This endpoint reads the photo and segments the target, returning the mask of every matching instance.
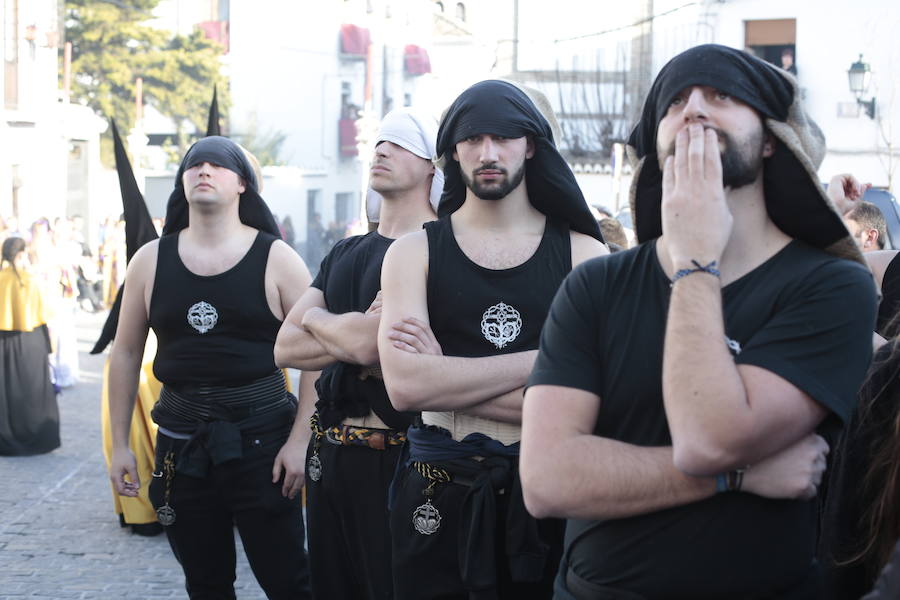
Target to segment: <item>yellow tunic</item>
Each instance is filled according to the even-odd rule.
[[[0,331],[31,331],[47,322],[46,308],[41,295],[39,287],[28,273],[19,271],[18,276],[10,265],[0,270]]]
[[[136,458],[138,474],[141,484],[137,498],[119,496],[113,488],[114,509],[116,513],[123,515],[125,523],[132,525],[156,522],[156,514],[147,496],[155,461],[155,447],[157,428],[150,415],[152,409],[159,396],[162,385],[155,377],[152,371],[153,359],[156,353],[156,338],[150,331],[145,349],[139,379],[137,396],[129,436],[129,445]],[[109,364],[108,359],[104,371],[102,395],[102,411],[101,416],[103,436],[103,448],[108,468],[111,460],[112,442],[109,414],[108,376]]]

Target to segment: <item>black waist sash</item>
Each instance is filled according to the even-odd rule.
[[[460,528],[458,534],[458,557],[462,581],[469,591],[485,591],[497,588],[497,574],[494,532],[497,520],[496,497],[504,489],[509,495],[506,523],[506,538],[505,551],[512,580],[518,582],[539,582],[542,576],[550,547],[540,539],[536,519],[526,511],[518,469],[519,444],[505,445],[481,433],[472,433],[460,441],[454,441],[447,430],[432,426],[412,426],[407,433],[407,443],[398,465],[408,466],[416,461],[442,467],[451,475],[452,481],[470,486],[460,509]],[[476,455],[484,460],[473,460]]]
[[[315,385],[318,397],[316,408],[320,416],[322,428],[326,428],[338,425],[347,417],[365,417],[372,411],[391,429],[405,431],[413,422],[414,414],[396,411],[391,404],[382,380],[378,378],[366,376],[363,372],[365,367],[338,362],[323,369],[321,374]]]
[[[284,376],[280,370],[269,375],[241,386],[223,386],[209,385],[182,387],[164,386],[158,400],[151,413],[152,418],[159,426],[175,433],[190,435],[177,461],[176,472],[196,477],[205,477],[210,462],[214,465],[243,457],[242,437],[251,435],[260,438],[278,437],[290,428],[297,410],[297,400],[286,390]]]

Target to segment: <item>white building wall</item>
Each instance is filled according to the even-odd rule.
[[[818,172],[826,183],[832,174],[851,171],[862,180],[882,187],[892,182],[895,194],[900,173],[900,65],[900,45],[896,41],[896,32],[900,24],[900,4],[892,0],[860,0],[850,5],[841,0],[821,0],[817,2],[798,0],[734,0],[726,3],[710,2],[678,11],[654,21],[654,66],[656,72],[676,53],[693,45],[710,41],[738,48],[744,48],[744,21],[763,19],[796,19],[796,51],[799,82],[803,90],[805,107],[826,135],[828,152]],[[856,102],[848,87],[847,71],[861,52],[873,70],[872,83],[865,100],[875,95],[877,102],[877,120],[871,120],[861,111],[857,117],[838,117],[838,104]],[[654,13],[659,14],[685,4],[680,0],[656,0]],[[895,156],[890,160],[885,137],[893,143]]]
[[[4,21],[0,32],[4,60],[17,59],[17,101],[14,106],[5,104],[5,96],[0,92],[0,132],[3,142],[0,152],[0,213],[10,215],[13,211],[13,187],[17,188],[19,226],[25,228],[37,218],[66,216],[69,211],[69,152],[72,139],[84,143],[83,150],[86,154],[85,175],[81,187],[73,192],[85,201],[79,212],[89,221],[98,191],[99,163],[99,134],[106,125],[87,108],[62,102],[59,88],[57,54],[58,3],[54,0],[18,0],[18,28],[5,21],[11,12],[5,10],[0,17]],[[5,36],[13,29],[17,30],[18,44],[12,44]],[[33,26],[33,40],[28,39],[28,27]]]
[[[353,214],[358,214],[363,178],[360,158],[340,155],[339,139],[342,87],[347,82],[351,88],[350,102],[360,108],[364,106],[366,60],[340,55],[340,25],[350,23],[369,29],[372,42],[372,114],[377,120],[382,114],[385,89],[394,108],[402,106],[408,94],[416,104],[422,78],[408,77],[404,71],[404,45],[413,43],[429,49],[432,6],[428,0],[408,0],[400,2],[372,1],[372,13],[367,10],[369,3],[362,0],[314,3],[271,0],[230,0],[230,52],[226,58],[231,84],[232,107],[229,116],[232,135],[239,136],[255,118],[259,132],[280,131],[287,135],[279,159],[294,169],[266,169],[266,198],[280,219],[290,215],[300,243],[306,238],[307,199],[311,191],[319,190],[317,209],[325,228],[335,219],[335,199],[338,194],[354,194],[357,203]]]

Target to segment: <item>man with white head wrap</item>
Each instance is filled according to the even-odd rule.
[[[434,157],[437,130],[434,118],[408,109],[399,109],[389,113],[383,118],[376,143],[390,142],[421,158],[431,161]],[[383,202],[383,195],[372,187],[374,182],[370,182],[366,198],[366,208],[368,220],[372,223],[380,223],[380,209]],[[443,171],[435,168],[428,199],[433,211],[437,211],[444,185]],[[374,186],[380,186],[375,181]]]
[[[370,172],[369,219],[379,225],[373,232],[339,241],[323,261],[318,275],[286,319],[274,348],[278,365],[304,369],[303,379],[319,376],[316,386],[318,401],[315,407],[301,399],[301,410],[311,417],[312,432],[299,420],[292,434],[295,458],[286,465],[293,481],[291,494],[303,484],[305,470],[307,490],[308,537],[314,597],[389,599],[393,597],[387,503],[388,488],[412,415],[396,411],[390,404],[381,375],[376,338],[381,312],[380,281],[382,260],[393,239],[417,230],[436,217],[432,198],[439,198],[443,183],[441,172],[432,165],[437,127],[435,119],[406,108],[393,111],[382,120]]]

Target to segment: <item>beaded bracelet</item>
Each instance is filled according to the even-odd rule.
[[[701,272],[710,274],[718,278],[721,276],[720,271],[716,268],[717,262],[715,260],[706,265],[702,265],[696,260],[692,259],[692,263],[696,267],[692,269],[688,268],[679,270],[674,274],[669,287],[674,287],[675,282],[682,278],[694,273]]]

